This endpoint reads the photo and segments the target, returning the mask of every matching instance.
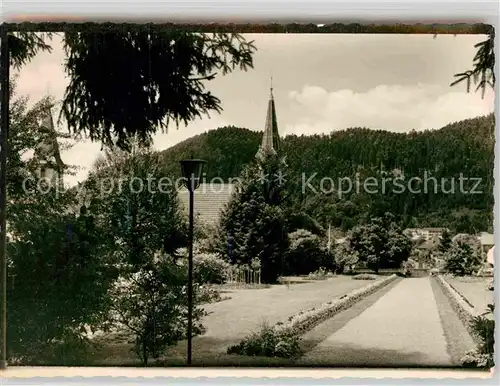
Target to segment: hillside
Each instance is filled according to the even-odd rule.
[[[356,128],[332,132],[327,135],[300,136],[290,135],[283,138],[282,146],[295,186],[291,188],[294,205],[306,210],[323,222],[332,222],[339,227],[348,228],[367,217],[388,210],[398,215],[406,225],[453,226],[459,231],[484,231],[490,229],[492,224],[493,198],[494,128],[494,114],[452,123],[438,130],[402,133]],[[235,127],[224,127],[188,139],[163,152],[169,171],[175,175],[179,174],[179,160],[193,156],[207,160],[206,179],[219,177],[225,180],[238,176],[245,164],[252,161],[260,143],[262,133]],[[417,194],[406,192],[397,195],[384,193],[372,194],[353,192],[342,197],[319,195],[310,192],[302,193],[300,186],[302,172],[308,178],[315,173],[316,181],[323,177],[330,177],[336,180],[341,177],[354,177],[357,172],[364,178],[373,176],[380,177],[396,169],[403,172],[406,180],[412,177],[434,177],[438,182],[438,192],[434,192],[433,182],[429,182],[426,194]],[[472,193],[472,186],[460,191],[458,178],[462,172],[463,177],[481,178],[480,186]],[[455,181],[455,193],[443,193],[444,185],[449,191],[454,177]],[[442,179],[446,179],[446,185],[441,184]]]

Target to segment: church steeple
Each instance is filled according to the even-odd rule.
[[[273,93],[272,80],[271,76],[270,96],[268,104],[267,114],[266,119],[264,131],[261,144],[258,151],[256,155],[257,158],[261,159],[267,155],[273,154],[277,154],[280,149],[280,141],[274,100]]]
[[[41,113],[39,125],[39,131],[40,135],[39,142],[35,148],[35,155],[37,158],[40,166],[38,172],[39,177],[48,179],[52,183],[62,183],[62,171],[64,167],[60,154],[59,144],[57,138],[57,133],[55,128],[51,105],[47,105]]]

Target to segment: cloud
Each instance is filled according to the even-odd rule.
[[[488,92],[483,100],[480,93],[467,93],[456,86],[456,89],[430,84],[419,84],[411,86],[391,85],[380,85],[365,92],[356,93],[349,89],[334,91],[329,91],[319,86],[305,85],[301,91],[292,91],[287,95],[293,105],[293,110],[300,112],[298,123],[285,125],[283,134],[316,134],[354,127],[364,127],[402,132],[413,130],[437,129],[451,122],[488,114],[494,111],[494,92]]]

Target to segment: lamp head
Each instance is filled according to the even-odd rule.
[[[200,183],[201,176],[203,172],[204,165],[206,164],[206,161],[198,159],[190,159],[186,160],[180,160],[182,176],[184,177],[184,181],[187,189],[191,191],[195,190],[199,187]]]

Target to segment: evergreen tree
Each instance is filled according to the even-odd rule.
[[[472,81],[476,86],[476,91],[481,90],[483,98],[485,94],[486,89],[490,87],[494,89],[496,80],[494,68],[495,64],[494,41],[495,43],[495,30],[493,26],[490,26],[490,31],[486,39],[476,44],[475,47],[477,50],[476,54],[473,59],[473,68],[462,73],[455,74],[456,80],[450,85],[453,86],[465,81],[467,85],[467,90],[469,93]]]
[[[218,249],[221,254],[227,255],[227,239],[230,235],[233,239],[233,261],[239,264],[250,264],[253,258],[259,258],[261,265],[261,280],[266,283],[272,283],[276,281],[282,269],[283,258],[288,246],[288,232],[285,211],[283,207],[286,198],[285,194],[285,166],[282,159],[278,156],[270,156],[261,161],[255,161],[249,164],[242,174],[238,188],[222,215],[219,230],[219,238]]]

